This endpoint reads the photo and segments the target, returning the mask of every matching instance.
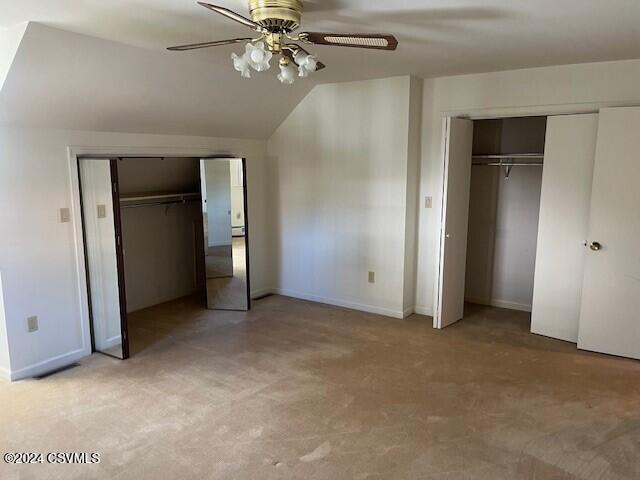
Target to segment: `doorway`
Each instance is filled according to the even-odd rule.
[[[528,312],[532,309],[541,192],[547,117],[525,117],[482,120],[450,119],[447,154],[445,200],[437,313],[435,320],[440,329],[463,319],[465,302]]]
[[[90,326],[93,350],[124,359],[129,356],[129,322],[141,316],[138,312],[178,299],[190,299],[204,309],[221,310],[246,310],[250,309],[246,176],[245,159],[222,158],[162,157],[79,158],[78,163],[89,304]],[[226,222],[209,222],[207,205],[223,206],[217,201],[226,197]],[[227,268],[224,274],[209,278],[212,267],[209,254],[211,240],[221,268]],[[225,181],[207,170],[206,165],[226,168]]]

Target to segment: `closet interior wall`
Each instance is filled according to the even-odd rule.
[[[531,311],[533,292],[541,187],[543,168],[539,166],[513,166],[507,176],[505,167],[487,166],[472,166],[465,289],[465,300],[469,302],[527,311]],[[545,147],[546,117],[529,117],[474,121],[473,156],[542,153]],[[504,158],[505,162],[521,160]]]
[[[186,296],[204,292],[204,248],[202,244],[202,218],[200,194],[199,159],[193,158],[124,158],[118,161],[118,171],[121,200],[120,204],[124,253],[127,311],[134,311]],[[184,201],[177,197],[168,197],[174,194],[185,194]]]

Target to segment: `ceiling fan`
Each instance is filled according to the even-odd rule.
[[[281,55],[279,62],[280,71],[278,78],[283,84],[292,84],[297,76],[305,78],[310,74],[326,66],[299,44],[323,45],[395,51],[399,42],[392,34],[346,34],[314,32],[291,33],[300,28],[303,10],[303,0],[249,0],[250,19],[223,7],[203,2],[197,2],[201,6],[220,14],[249,28],[258,34],[256,38],[248,37],[169,47],[170,51],[184,51],[246,42],[245,51],[243,55],[231,54],[234,68],[241,73],[242,78],[251,78],[251,69],[259,72],[269,70],[272,55]]]

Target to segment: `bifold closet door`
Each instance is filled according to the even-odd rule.
[[[82,212],[92,337],[93,350],[122,359],[128,358],[129,354],[127,319],[121,232],[118,199],[117,160],[101,159],[78,159],[80,179]]]
[[[600,113],[592,195],[587,257],[582,295],[578,348],[608,354],[640,359],[640,107],[602,109]]]
[[[443,205],[440,247],[439,273],[434,320],[434,328],[444,328],[458,321],[463,317],[464,307],[467,240],[468,226],[473,137],[473,121],[464,119],[448,118],[446,124]]]
[[[578,332],[585,260],[584,240],[588,237],[590,204],[598,125],[598,114],[549,116],[547,125],[535,272],[531,327],[533,333],[576,343],[578,339]]]

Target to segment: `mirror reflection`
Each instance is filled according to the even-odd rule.
[[[207,285],[207,301],[209,309],[236,310],[249,310],[249,296],[247,264],[247,245],[245,217],[245,198],[244,159],[215,158],[201,160],[201,181]]]

